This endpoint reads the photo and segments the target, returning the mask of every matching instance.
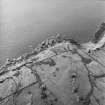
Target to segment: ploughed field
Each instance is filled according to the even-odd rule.
[[[0,105],[105,105],[105,46],[104,48],[105,41],[105,37],[104,32],[105,28],[105,24],[103,23],[100,27],[100,29],[96,32],[95,37],[92,41],[86,43],[80,44],[75,41],[72,39],[67,38],[63,38],[59,36],[52,37],[43,42],[35,49],[30,53],[23,55],[18,58],[12,60],[8,59],[6,63],[0,68]]]

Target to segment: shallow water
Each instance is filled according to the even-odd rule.
[[[105,21],[105,12],[104,14],[105,6],[105,2],[101,1],[88,1],[78,0],[78,2],[74,0],[24,0],[2,0],[1,3],[0,24],[1,24],[0,33],[0,62],[3,63],[7,57],[17,57],[26,52],[30,52],[31,48],[27,46],[31,45],[35,46],[34,47],[43,40],[46,39],[47,36],[54,35],[57,33],[75,38],[75,39],[83,42],[89,40],[93,35],[96,30],[98,25],[102,22]]]

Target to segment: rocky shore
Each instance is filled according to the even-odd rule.
[[[95,34],[93,39],[89,42],[85,43],[79,43],[72,39],[64,37],[62,37],[59,35],[51,37],[47,39],[40,44],[39,43],[38,47],[31,52],[27,54],[25,54],[15,59],[7,59],[6,63],[2,66],[0,68],[0,105],[105,105],[105,23],[102,23],[101,25]]]

